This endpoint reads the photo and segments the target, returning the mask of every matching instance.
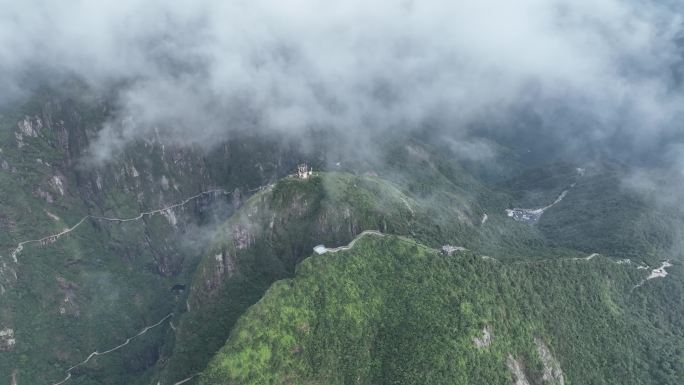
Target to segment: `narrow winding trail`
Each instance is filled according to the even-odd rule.
[[[315,252],[320,255],[328,253],[334,253],[351,249],[358,240],[368,235],[374,235],[383,237],[387,235],[375,230],[366,230],[357,235],[348,245],[332,248],[328,248],[323,245],[319,245],[313,248]],[[526,261],[517,261],[511,263],[518,264],[535,264],[563,260],[590,261],[597,257],[602,255],[598,253],[592,253],[585,257],[556,258],[550,259],[545,259]],[[656,278],[662,278],[668,275],[666,268],[671,267],[672,265],[669,260],[663,262],[660,267],[652,270],[649,276],[634,286],[632,289],[633,290],[641,286],[647,281]],[[482,256],[483,259],[488,259],[496,262],[500,262],[499,259],[487,256]],[[615,261],[616,264],[621,264],[625,261],[621,260],[622,261]],[[637,269],[642,268],[639,265]]]
[[[336,253],[337,252],[351,249],[358,240],[368,235],[385,236],[385,234],[375,230],[365,230],[355,237],[349,244],[345,246],[341,246],[334,248],[326,248],[325,246],[321,245],[315,247],[314,251],[319,254],[332,253]]]
[[[186,199],[178,203],[158,209],[149,211],[143,212],[134,217],[124,218],[120,218],[90,215],[86,215],[74,225],[58,233],[53,234],[40,238],[23,241],[17,244],[16,248],[12,251],[11,256],[14,262],[18,262],[18,256],[24,248],[25,245],[36,243],[40,244],[51,243],[57,240],[61,237],[70,233],[78,228],[88,219],[100,220],[105,221],[122,223],[141,220],[144,217],[163,213],[178,207],[183,206],[192,201],[209,194],[215,194],[219,193],[225,195],[229,195],[232,193],[222,189],[211,189],[197,194]],[[248,190],[252,192],[257,190]]]
[[[571,189],[575,186],[574,182],[570,187],[570,188],[563,191],[561,193],[554,202],[544,207],[536,209],[524,209],[520,208],[506,209],[507,216],[513,218],[514,220],[532,224],[538,221],[544,212],[559,203],[565,198],[569,191]]]
[[[86,359],[74,365],[65,371],[67,374],[65,378],[58,382],[52,384],[54,385],[61,385],[65,383],[70,380],[72,376],[71,371],[89,362],[92,358],[96,356],[100,356],[108,354],[120,349],[125,346],[138,337],[143,335],[150,330],[159,326],[173,315],[173,313],[170,313],[153,325],[147,326],[135,335],[131,337],[127,338],[125,342],[119,345],[108,350],[102,352],[96,351],[92,352]]]
[[[51,243],[57,240],[61,237],[70,233],[75,230],[80,226],[88,219],[100,220],[105,221],[122,223],[140,220],[146,216],[151,216],[157,214],[162,214],[175,208],[183,206],[192,201],[208,194],[215,194],[230,195],[233,193],[223,189],[211,189],[199,193],[188,198],[178,203],[154,210],[143,212],[134,217],[124,218],[109,217],[93,215],[87,215],[82,218],[74,225],[58,233],[53,234],[40,238],[23,241],[18,243],[11,253],[11,257],[15,263],[18,263],[18,256],[23,250],[25,245],[36,243],[42,244]],[[271,187],[275,184],[268,184],[247,190],[247,192],[257,192]]]
[[[172,385],[181,385],[193,379],[199,375],[199,373],[198,373],[175,383]]]
[[[657,278],[662,278],[667,277],[668,273],[666,269],[673,266],[669,259],[665,261],[663,261],[661,266],[652,270],[648,277],[647,277],[634,286],[632,290],[642,286],[649,280]]]
[[[18,263],[18,257],[26,245],[35,244],[45,244],[54,242],[63,236],[69,234],[77,229],[88,219],[121,223],[137,221],[147,216],[166,213],[174,209],[185,205],[192,201],[209,194],[216,194],[229,195],[233,193],[219,188],[201,192],[185,199],[180,202],[154,210],[141,212],[137,216],[125,218],[111,217],[92,215],[87,215],[80,219],[77,223],[72,226],[67,228],[60,232],[35,239],[26,240],[18,243],[11,253],[11,257],[15,263]],[[171,317],[173,313],[170,313],[158,322],[143,329],[135,335],[127,339],[122,344],[102,352],[96,350],[89,355],[86,359],[66,370],[66,377],[62,380],[52,385],[62,385],[71,379],[73,370],[87,363],[94,357],[108,354],[118,350],[127,345],[133,340],[150,330],[158,326]],[[255,192],[265,190],[274,184],[269,184],[252,189],[247,190],[247,192]],[[191,380],[196,374],[173,385],[179,385]],[[13,383],[16,383],[16,371],[12,378]]]
[[[593,253],[585,257],[579,257],[571,258],[574,260],[590,260],[600,255],[599,253]]]
[[[548,205],[540,208],[534,209],[514,208],[505,210],[508,216],[514,219],[514,220],[524,222],[529,224],[533,224],[537,222],[545,211],[558,204],[565,198],[569,191],[576,186],[577,182],[575,180],[569,187],[562,191],[555,201]],[[584,176],[586,170],[583,168],[576,168],[577,176],[580,177]]]

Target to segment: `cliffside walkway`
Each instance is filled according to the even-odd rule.
[[[88,219],[100,220],[105,221],[122,223],[140,220],[144,217],[163,213],[184,205],[203,196],[210,194],[215,194],[219,193],[225,195],[229,195],[232,193],[222,189],[213,189],[199,193],[184,200],[178,203],[158,209],[139,213],[136,217],[122,218],[99,216],[90,214],[85,216],[74,225],[60,232],[45,236],[41,238],[23,241],[17,244],[16,248],[12,251],[11,256],[14,262],[18,262],[18,256],[26,245],[34,243],[42,244],[51,243],[57,240],[61,237],[70,233],[78,228]]]
[[[105,355],[113,352],[129,344],[133,340],[140,336],[144,335],[146,333],[150,330],[159,326],[173,315],[173,313],[170,313],[156,323],[152,325],[146,327],[139,332],[135,335],[126,339],[123,343],[117,346],[102,352],[96,351],[92,352],[86,359],[74,365],[66,370],[67,376],[62,380],[53,384],[54,385],[61,385],[65,383],[70,380],[72,376],[71,371],[79,367],[88,363],[93,357],[98,356]]]
[[[355,237],[349,244],[345,246],[341,246],[334,248],[328,248],[322,245],[317,245],[319,246],[314,247],[314,251],[318,254],[333,253],[337,252],[351,249],[358,240],[368,235],[385,236],[385,234],[375,230],[365,230]]]

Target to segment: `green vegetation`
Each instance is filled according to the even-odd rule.
[[[271,188],[252,197],[219,231],[219,238],[199,265],[188,301],[191,311],[184,314],[178,328],[175,347],[163,377],[168,382],[183,378],[203,369],[210,358],[223,344],[234,324],[246,309],[257,301],[274,281],[292,276],[298,263],[318,244],[336,245],[345,244],[363,230],[372,229],[402,233],[408,233],[412,214],[404,201],[405,197],[390,184],[373,178],[359,177],[342,173],[326,173],[304,181],[288,177]]]
[[[655,264],[662,260],[680,256],[676,247],[683,216],[679,207],[673,209],[660,206],[649,200],[637,191],[624,185],[629,170],[613,165],[608,165],[588,172],[584,177],[578,179],[577,184],[563,201],[543,216],[538,224],[538,228],[549,242],[556,245],[574,248],[590,252],[598,252]]]
[[[641,290],[632,291],[632,285],[643,277],[643,271],[600,257],[589,260],[557,260],[530,262],[505,262],[483,259],[471,253],[447,256],[399,237],[369,237],[359,240],[350,251],[310,257],[299,266],[295,278],[278,282],[240,319],[227,342],[202,376],[200,384],[442,384],[509,384],[513,382],[505,361],[510,354],[521,362],[530,381],[541,384],[543,365],[534,343],[535,336],[545,342],[561,365],[567,384],[678,384],[684,374],[682,320],[664,316],[684,310],[682,298],[661,297],[663,290],[682,289],[680,280],[655,280]],[[481,336],[485,326],[492,331],[491,346],[477,347],[472,339]]]
[[[189,300],[191,311],[185,314],[178,330],[174,351],[162,377],[167,382],[184,378],[203,369],[209,359],[228,336],[235,323],[248,307],[258,301],[272,282],[292,276],[296,265],[311,252],[312,247],[317,244],[336,246],[346,244],[357,234],[368,229],[409,236],[431,247],[438,248],[445,244],[459,245],[482,254],[508,260],[525,261],[577,257],[583,252],[569,248],[578,244],[569,242],[554,248],[538,227],[516,222],[505,216],[504,210],[516,196],[491,191],[447,164],[433,154],[421,153],[417,159],[411,159],[421,147],[414,143],[410,152],[405,145],[396,149],[395,156],[404,167],[400,178],[393,172],[391,164],[383,173],[394,181],[375,176],[356,176],[345,173],[322,173],[308,181],[284,178],[271,189],[256,195],[218,232],[223,235],[199,265]],[[554,183],[544,182],[537,190],[551,189],[550,198],[573,182],[577,176],[576,168],[558,166],[572,179],[554,178]],[[231,274],[218,274],[217,255],[232,266]],[[236,249],[236,237],[249,240],[242,249]],[[486,211],[490,219],[484,224],[479,222]],[[540,180],[545,178],[529,175]]]
[[[102,167],[90,167],[87,157],[88,144],[109,116],[107,102],[90,95],[78,85],[69,85],[59,91],[43,90],[26,102],[0,112],[0,291],[0,329],[11,328],[15,331],[16,344],[11,351],[0,351],[0,384],[9,381],[8,377],[15,369],[20,384],[49,384],[64,378],[66,369],[86,358],[92,352],[118,345],[147,325],[155,322],[184,303],[184,294],[176,295],[169,290],[175,283],[188,283],[203,250],[200,242],[193,243],[187,238],[197,227],[230,216],[232,197],[221,194],[203,196],[172,212],[178,221],[175,225],[162,215],[149,216],[135,222],[121,223],[88,219],[75,231],[53,243],[27,245],[14,262],[9,255],[19,242],[57,233],[75,224],[88,214],[124,218],[179,202],[202,191],[219,187],[232,192],[262,185],[289,170],[294,160],[282,160],[284,151],[274,151],[272,142],[264,139],[244,138],[207,154],[146,143],[136,143]],[[69,384],[147,384],[154,374],[151,370],[173,341],[173,332],[168,322],[112,354],[96,358],[74,372]],[[27,118],[37,134],[17,136],[21,131],[17,124]]]
[[[91,167],[87,161],[87,147],[111,113],[107,98],[96,98],[76,82],[59,91],[43,90],[24,104],[0,111],[0,281],[0,329],[13,328],[17,342],[12,351],[0,351],[0,384],[16,369],[20,385],[50,383],[63,379],[66,369],[86,358],[92,351],[109,349],[173,311],[172,319],[112,354],[96,357],[74,372],[69,384],[171,384],[206,369],[207,363],[221,350],[202,380],[206,383],[242,382],[369,383],[453,383],[507,383],[511,376],[505,364],[509,353],[522,363],[533,383],[537,383],[542,369],[533,339],[540,336],[566,371],[566,383],[671,383],[682,374],[682,286],[677,250],[681,213],[655,204],[655,199],[620,186],[627,172],[621,167],[598,166],[579,178],[573,165],[555,165],[529,170],[516,161],[496,169],[456,162],[451,149],[400,135],[379,140],[372,159],[344,159],[337,172],[317,172],[334,156],[325,152],[302,155],[295,143],[245,134],[207,152],[164,145],[153,140],[134,143],[105,166]],[[143,211],[161,208],[215,187],[228,193],[202,196],[171,212],[176,220],[158,214],[125,224],[88,219],[77,230],[53,243],[26,245],[15,264],[9,255],[18,242],[60,232],[89,214],[116,217],[134,217]],[[587,261],[562,260],[595,252],[655,264],[670,256],[675,262],[667,279],[653,280],[635,291],[631,288],[648,273],[603,257]],[[532,226],[514,221],[504,214],[507,207],[544,207],[575,182],[570,194]],[[332,247],[346,244],[364,230],[378,230],[398,237],[364,238],[349,252],[307,258],[317,243]],[[315,176],[306,181],[284,176],[305,159],[317,166]],[[471,340],[491,326],[495,338],[488,349],[475,349]],[[446,244],[465,247],[473,251],[448,258],[432,251]],[[24,118],[37,128],[38,134],[17,136]],[[170,291],[175,284],[187,285],[184,293]],[[255,187],[277,182],[252,195]],[[488,255],[500,261],[483,260],[475,255]]]

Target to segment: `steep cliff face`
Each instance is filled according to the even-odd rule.
[[[13,373],[18,384],[57,382],[68,374],[67,369],[87,356],[89,352],[117,345],[141,328],[169,313],[183,299],[169,290],[173,285],[184,282],[194,269],[201,250],[193,239],[203,225],[227,218],[241,199],[230,196],[276,179],[300,160],[293,149],[265,139],[243,138],[220,145],[210,152],[166,145],[153,138],[135,144],[104,165],[89,164],[88,150],[103,122],[110,118],[108,100],[92,98],[95,102],[84,103],[69,92],[46,91],[23,104],[12,106],[0,112],[0,272],[0,330],[5,332],[0,341],[0,373]],[[156,363],[157,352],[164,340],[162,333],[155,339],[137,340],[123,355],[99,358],[71,373],[73,383],[131,383],[133,377],[143,380],[147,367]],[[159,333],[168,330],[165,323]]]

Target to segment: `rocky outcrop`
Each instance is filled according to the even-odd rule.
[[[59,314],[63,316],[67,315],[71,315],[76,317],[80,316],[80,309],[76,301],[76,291],[78,287],[75,283],[68,281],[62,277],[56,277],[59,289],[63,297],[62,298],[59,304],[58,309]]]
[[[548,347],[541,338],[535,336],[534,342],[543,367],[541,375],[541,380],[536,374],[533,379],[535,383],[540,383],[544,385],[565,385],[564,376],[559,363],[554,357]],[[526,372],[525,367],[520,360],[513,357],[510,353],[507,358],[506,364],[514,380],[514,385],[530,385],[530,381]]]
[[[0,330],[0,352],[8,352],[14,350],[16,343],[14,332],[13,328],[5,328]]]
[[[235,261],[234,257],[230,253],[222,252],[216,255],[215,255],[217,279],[221,279],[228,278],[234,273],[236,268]]]
[[[203,287],[202,291],[206,294],[213,295],[219,291],[225,281],[231,277],[236,270],[236,264],[235,257],[230,251],[224,250],[214,255],[212,261],[201,267],[201,275],[203,278]],[[188,303],[188,308],[195,308],[205,299],[200,296],[192,296]]]
[[[17,280],[17,273],[15,269],[12,264],[8,262],[1,258],[0,259],[0,295],[3,295],[8,288],[14,284]]]
[[[485,348],[490,346],[491,344],[492,336],[491,329],[488,325],[483,328],[481,337],[475,337],[473,338],[473,342],[477,348]]]
[[[36,115],[31,117],[29,116],[25,116],[24,119],[19,122],[18,123],[19,132],[24,136],[34,137],[38,137],[43,126],[43,122],[41,118]]]
[[[249,230],[247,226],[242,224],[238,224],[233,227],[233,244],[236,250],[240,250],[245,249],[251,245],[254,241],[254,236]]]
[[[506,361],[507,366],[513,377],[514,381],[514,385],[531,385],[525,373],[523,365],[511,355],[509,354],[507,358],[507,363]]]
[[[553,356],[547,345],[539,338],[535,336],[535,343],[538,353],[543,365],[543,369],[542,380],[545,385],[563,385],[565,384],[563,372],[558,361]]]
[[[49,183],[50,187],[57,193],[62,196],[64,196],[66,187],[65,188],[66,183],[66,179],[63,175],[58,173],[54,175],[50,178]]]
[[[17,142],[17,147],[21,148],[25,145],[24,141],[24,137],[38,137],[43,126],[43,122],[41,118],[37,116],[25,116],[23,120],[22,120],[17,123],[18,129],[15,133],[15,137]]]
[[[231,201],[233,209],[233,210],[237,211],[242,205],[242,200],[241,191],[239,188],[235,188],[231,196]]]

